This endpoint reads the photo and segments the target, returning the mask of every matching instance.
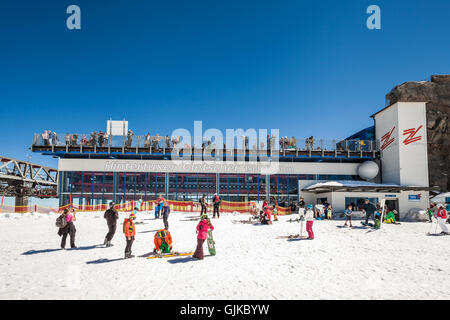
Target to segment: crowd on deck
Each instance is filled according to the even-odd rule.
[[[105,131],[94,131],[89,135],[65,134],[63,142],[59,140],[63,137],[50,130],[45,130],[41,135],[42,142],[44,146],[76,146],[99,147],[107,147],[111,143],[109,134]],[[139,140],[139,147],[150,148],[157,150],[162,148],[171,149],[178,145],[179,141],[182,141],[181,137],[169,136],[161,136],[158,134],[152,136],[149,133],[145,134],[143,142]],[[275,135],[268,134],[266,141],[260,141],[260,150],[275,149],[277,144],[278,139],[279,149],[282,150],[296,149],[298,146],[296,137],[288,138],[287,136],[278,138]],[[128,130],[127,134],[123,138],[120,144],[128,148],[137,146],[133,142],[136,136],[132,130]],[[240,136],[241,141],[236,147],[241,148],[243,147],[248,150],[257,150],[257,144],[253,143],[250,147],[250,140],[249,136]],[[315,141],[313,135],[304,140],[306,150],[321,150],[320,146],[314,148]],[[216,144],[210,139],[203,139],[201,149],[216,149]],[[192,143],[185,143],[181,148],[192,148]],[[224,141],[223,148],[225,149],[228,147]]]

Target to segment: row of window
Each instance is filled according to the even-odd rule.
[[[108,200],[122,198],[127,201],[142,198],[150,201],[159,194],[174,196],[174,200],[182,200],[193,197],[198,199],[198,196],[204,194],[211,195],[215,193],[228,197],[250,197],[265,198],[268,193],[274,195],[298,195],[298,180],[356,180],[358,176],[344,175],[314,175],[308,174],[284,175],[234,174],[175,173],[123,173],[101,172],[60,172],[60,195],[76,198],[82,198],[101,199],[103,203]]]

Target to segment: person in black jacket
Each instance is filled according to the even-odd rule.
[[[376,206],[369,202],[369,199],[365,199],[365,202],[363,206],[363,211],[366,215],[365,222],[365,224],[368,224],[369,217],[373,217],[372,218],[375,224],[375,219],[374,214],[377,209]]]
[[[203,213],[207,213],[206,200],[206,196],[204,193],[203,195],[200,199],[199,202],[201,206],[201,208],[200,217]]]
[[[162,214],[165,230],[168,230],[169,228],[168,220],[170,212],[170,207],[166,200],[165,202],[164,200],[163,210],[162,208]]]
[[[112,202],[110,204],[110,208],[106,210],[104,214],[104,218],[106,219],[108,228],[108,233],[107,233],[105,238],[104,245],[106,245],[106,247],[110,247],[112,246],[111,241],[113,238],[116,231],[117,225],[117,221],[119,217],[118,211],[115,208],[115,204],[116,203]]]
[[[301,208],[305,208],[306,203],[305,202],[303,198],[301,197],[299,201],[298,206]]]

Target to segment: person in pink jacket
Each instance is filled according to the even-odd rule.
[[[208,216],[205,212],[201,217],[201,221],[198,224],[196,228],[197,232],[197,247],[193,257],[200,260],[204,258],[203,245],[205,241],[207,238],[208,231],[209,229],[214,230],[214,226],[212,225]]]

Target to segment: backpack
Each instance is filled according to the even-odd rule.
[[[60,215],[56,220],[56,226],[59,228],[63,228],[67,225],[67,221],[64,215]]]

